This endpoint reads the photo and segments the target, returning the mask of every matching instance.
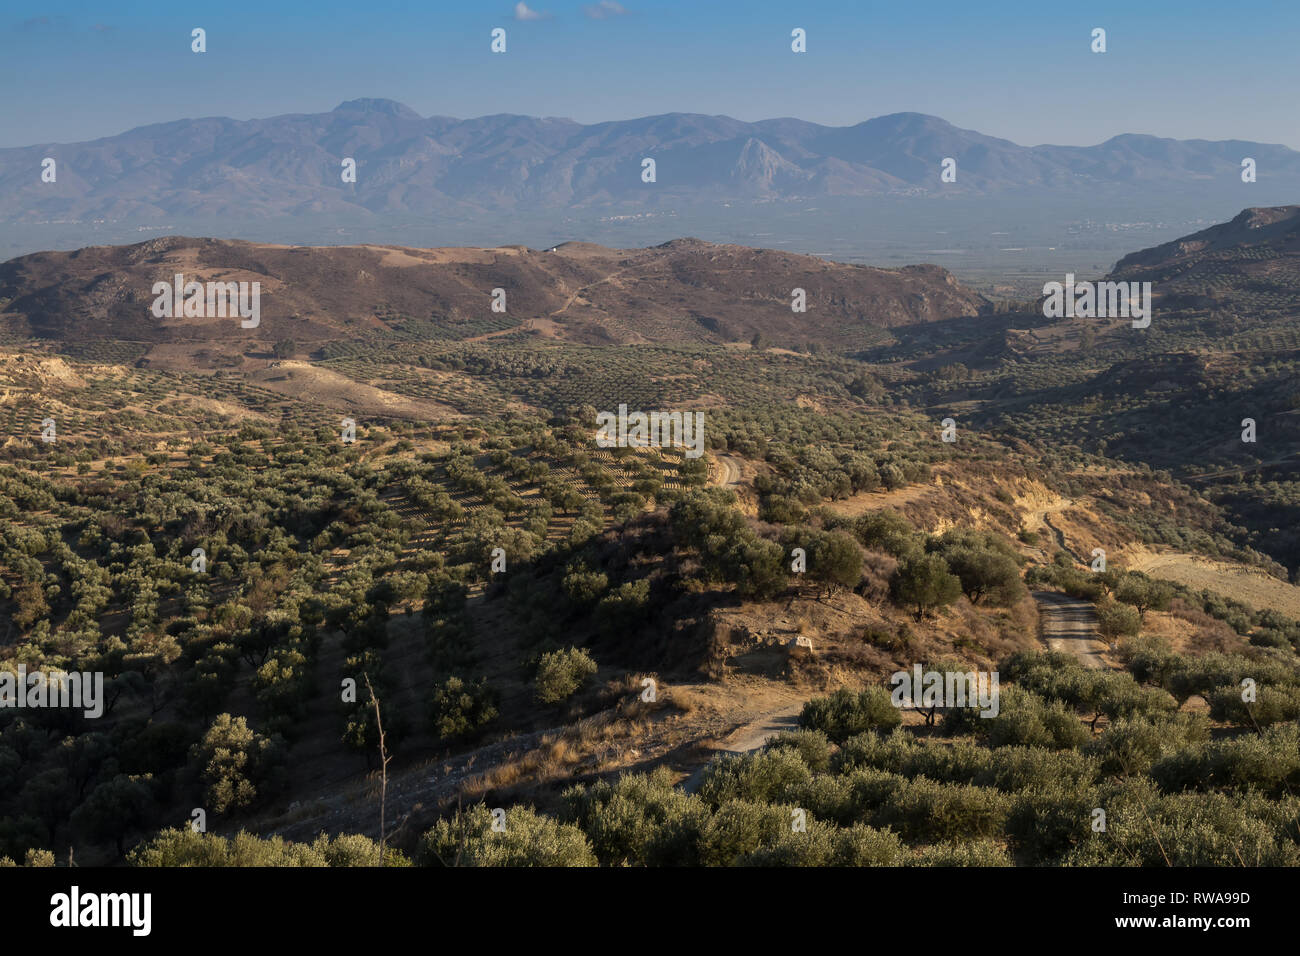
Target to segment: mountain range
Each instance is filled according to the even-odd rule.
[[[0,223],[171,223],[181,228],[186,220],[252,221],[283,217],[319,217],[325,222],[472,220],[505,214],[655,209],[668,205],[842,197],[968,196],[1127,189],[1136,192],[1240,187],[1242,159],[1255,159],[1260,183],[1300,187],[1300,153],[1283,146],[1239,141],[1172,140],[1145,135],[1119,135],[1095,146],[1023,146],[917,113],[895,113],[847,127],[829,127],[790,118],[745,122],[724,116],[676,113],[585,126],[569,119],[498,115],[470,119],[424,116],[391,99],[356,99],[325,113],[242,120],[223,118],[185,119],[142,127],[97,141],[0,149]],[[956,183],[940,182],[941,161],[956,159]],[[56,181],[44,182],[40,172],[44,158],[56,160]],[[343,160],[356,160],[356,183],[342,181]],[[655,182],[642,181],[643,159],[655,159]]]

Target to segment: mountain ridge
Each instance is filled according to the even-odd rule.
[[[398,100],[358,97],[323,113],[291,113],[265,119],[197,118],[151,124],[92,141],[0,149],[0,223],[163,221],[191,217],[249,218],[323,216],[345,222],[366,222],[378,217],[479,217],[509,211],[579,210],[600,207],[651,209],[673,204],[747,199],[763,201],[833,197],[980,195],[1016,190],[1138,187],[1151,190],[1239,181],[1239,163],[1247,150],[1266,177],[1300,186],[1300,153],[1279,145],[1233,141],[1177,140],[1123,133],[1095,146],[1023,146],[917,112],[893,113],[838,128],[787,117],[747,122],[724,116],[677,112],[584,125],[571,119],[503,113],[467,119],[438,115],[424,117]],[[59,163],[56,181],[48,184],[35,174],[47,156]],[[947,157],[957,160],[957,182],[940,182],[940,162]],[[340,164],[349,157],[357,162],[357,182],[343,182]],[[656,181],[642,182],[642,161],[656,159]]]

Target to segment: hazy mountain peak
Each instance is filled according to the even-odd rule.
[[[799,168],[788,161],[763,141],[750,136],[742,147],[732,175],[761,182],[768,186],[772,186],[775,177],[779,174],[798,176],[801,172]]]
[[[886,129],[901,132],[913,133],[958,130],[959,128],[939,117],[933,115],[915,112],[898,112],[869,119],[858,125],[875,129]]]
[[[419,114],[404,104],[394,100],[382,98],[360,98],[342,102],[332,112],[368,112],[413,119],[422,119]]]
[[[893,113],[884,114],[869,121],[900,125],[910,123],[948,127],[953,125],[943,118],[930,114],[912,111],[901,111]]]

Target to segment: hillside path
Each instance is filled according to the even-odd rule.
[[[554,318],[565,313],[574,302],[586,291],[598,285],[609,282],[626,272],[628,267],[625,266],[617,269],[601,278],[578,288],[570,295],[563,306],[559,309],[549,313],[549,318]]]
[[[1107,649],[1099,634],[1097,616],[1091,602],[1052,591],[1034,591],[1033,596],[1039,606],[1042,638],[1050,650],[1067,652],[1075,657],[1084,667],[1101,668],[1108,666],[1101,656]]]
[[[733,487],[741,484],[741,470],[737,462],[730,456],[723,454],[715,454],[715,458],[720,467],[721,471],[716,483],[725,487]]]
[[[759,750],[772,738],[783,732],[798,729],[798,718],[804,706],[804,700],[788,703],[779,709],[763,714],[729,734],[715,751],[714,756],[721,754],[744,754]],[[708,765],[707,761],[680,784],[686,792],[693,793],[698,789]]]

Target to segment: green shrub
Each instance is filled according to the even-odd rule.
[[[493,813],[488,807],[479,804],[439,822],[421,837],[415,853],[415,863],[422,866],[473,866],[498,867],[543,866],[551,867],[596,866],[597,860],[583,832],[573,825],[560,823],[529,808],[513,807],[505,810],[504,829],[499,832],[493,829]]]
[[[825,773],[830,767],[832,745],[824,733],[817,730],[800,729],[784,732],[769,740],[767,746],[769,750],[789,749],[795,752],[809,770],[815,773]]]
[[[1005,606],[1014,604],[1025,596],[1026,590],[1020,575],[1020,559],[1014,547],[1004,538],[994,533],[964,529],[953,529],[932,540],[928,548],[942,556],[953,574],[960,579],[962,591],[974,605],[987,597],[990,603]]]
[[[1097,605],[1098,630],[1104,638],[1114,641],[1122,637],[1134,637],[1138,635],[1141,623],[1138,611],[1129,605],[1112,600],[1104,600]]]
[[[922,776],[900,782],[891,792],[888,799],[874,805],[865,802],[859,807],[872,810],[868,822],[875,826],[887,826],[898,831],[905,840],[930,842],[1001,835],[1010,803],[1009,796],[992,789],[967,785],[942,783]]]
[[[1200,750],[1209,739],[1208,723],[1198,715],[1177,715],[1169,718],[1152,721],[1142,717],[1124,718],[1112,723],[1088,748],[1088,752],[1100,759],[1103,773],[1124,776],[1147,773],[1158,760],[1179,751],[1191,752]]]
[[[1238,791],[1254,791],[1271,796],[1294,792],[1300,785],[1300,729],[1294,723],[1268,727],[1262,735],[1246,734],[1240,737],[1218,741],[1200,748],[1174,749],[1151,767],[1150,775],[1166,792],[1225,787]]]
[[[904,852],[902,844],[897,835],[889,830],[881,830],[859,824],[836,830],[834,866],[896,866],[902,862]]]
[[[918,853],[908,861],[909,865],[936,867],[1004,867],[1012,865],[1012,861],[1004,849],[991,840],[961,840],[943,844],[922,847]]]
[[[1098,805],[1100,798],[1096,790],[1088,786],[1071,785],[1068,781],[1043,781],[1015,795],[1007,817],[1006,830],[1015,850],[1033,864],[1055,863],[1091,833],[1092,812]]]
[[[264,838],[242,831],[230,839],[211,833],[199,833],[188,827],[165,830],[133,849],[128,856],[129,865],[152,868],[165,867],[347,867],[379,865],[378,845],[364,836],[354,835],[329,836],[322,833],[312,844],[291,843],[277,836]],[[398,851],[388,848],[385,854],[385,866],[408,866],[410,862]]]
[[[853,527],[854,536],[867,548],[888,553],[899,559],[910,557],[919,553],[922,548],[922,536],[906,518],[893,509],[882,509],[864,515],[856,520]]]
[[[997,717],[983,718],[977,721],[977,729],[994,748],[1010,745],[1036,746],[1060,749],[1081,747],[1089,738],[1089,731],[1061,701],[1047,702],[1030,692],[1012,686],[1000,688],[1000,708]]]
[[[735,860],[739,865],[752,866],[791,866],[818,867],[836,865],[838,852],[837,829],[812,819],[806,819],[804,831],[794,831],[790,825],[777,839]]]
[[[841,742],[854,735],[878,728],[891,728],[901,723],[901,713],[893,704],[888,689],[873,687],[856,693],[846,689],[838,690],[828,697],[814,698],[805,704],[799,719],[802,727],[820,731],[833,742]]]
[[[281,788],[285,780],[283,742],[277,737],[269,738],[256,733],[249,727],[245,718],[222,714],[217,717],[199,742],[191,749],[191,760],[203,787],[206,808],[218,814],[250,808]]]
[[[762,803],[771,803],[783,799],[787,793],[810,779],[811,772],[798,753],[791,749],[779,748],[755,754],[727,755],[714,759],[706,769],[698,793],[705,802],[715,807],[732,800],[742,800]]]
[[[941,556],[936,554],[928,554],[902,560],[890,580],[891,597],[901,606],[915,608],[914,614],[917,620],[921,619],[927,611],[953,603],[963,593],[960,579],[949,571],[947,564]]]
[[[608,578],[604,573],[592,570],[582,560],[574,560],[566,568],[560,585],[568,598],[577,607],[587,607],[595,603],[608,588]]]
[[[1151,782],[1140,778],[1129,781],[1102,799],[1099,806],[1106,812],[1106,831],[1092,835],[1066,856],[1065,863],[1078,866],[1102,866],[1127,865],[1147,867],[1184,866],[1300,866],[1300,847],[1292,833],[1295,808],[1267,801],[1259,797],[1210,793],[1183,793],[1160,797]]]
[[[448,741],[469,738],[495,719],[498,713],[496,705],[496,695],[483,679],[471,684],[456,676],[452,676],[434,688],[429,707],[429,716],[432,733],[439,739]]]
[[[634,582],[626,582],[608,593],[597,604],[594,617],[597,625],[603,634],[611,638],[619,638],[636,629],[646,619],[650,584],[648,577]]]
[[[1300,688],[1259,685],[1255,688],[1255,700],[1249,702],[1243,701],[1243,688],[1239,686],[1222,687],[1210,693],[1207,698],[1210,708],[1211,717],[1216,720],[1241,724],[1261,728],[1300,717]]]
[[[565,792],[564,820],[577,824],[588,837],[595,853],[603,865],[685,866],[698,864],[699,835],[710,816],[709,809],[699,797],[688,794],[673,784],[673,774],[662,766],[649,774],[625,774],[614,782],[600,781],[587,787],[577,786]]]
[[[543,654],[539,661],[535,678],[535,697],[538,702],[544,704],[557,704],[569,698],[598,670],[596,663],[584,650],[571,647],[566,650],[559,650]]]
[[[775,844],[791,831],[791,808],[734,800],[725,803],[718,808],[703,827],[699,839],[699,863],[708,866],[728,866],[736,863],[763,847]]]

